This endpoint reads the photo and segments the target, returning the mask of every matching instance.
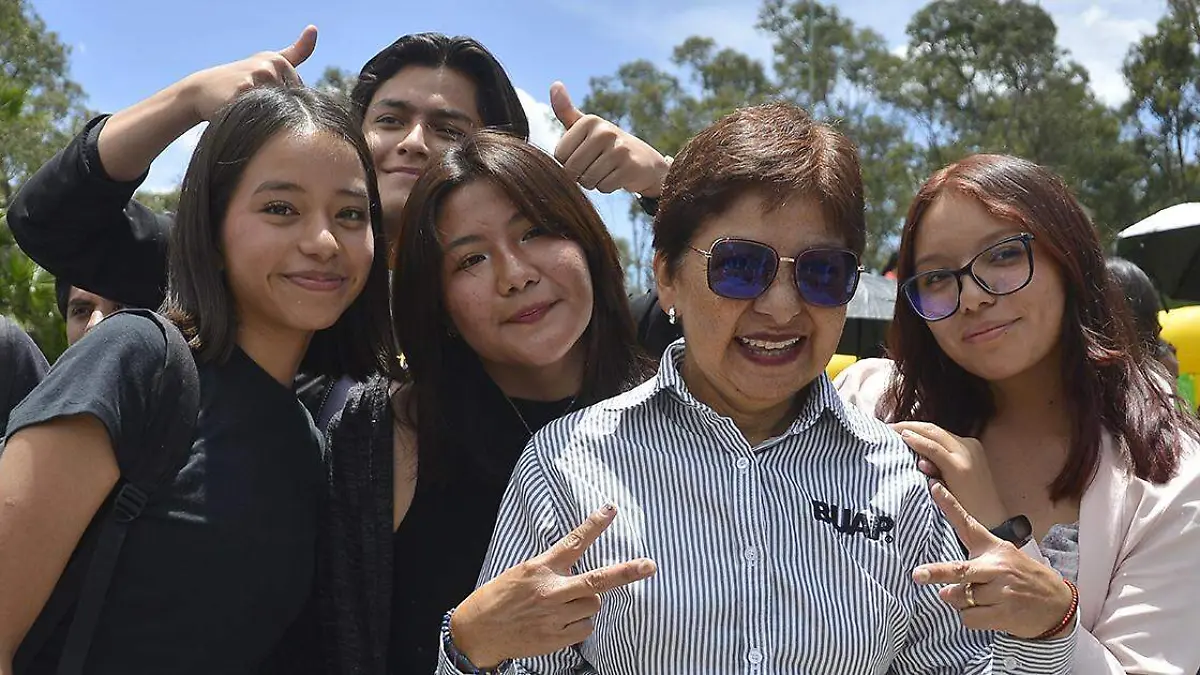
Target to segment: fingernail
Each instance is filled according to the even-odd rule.
[[[930,576],[927,570],[921,569],[917,569],[913,571],[912,577],[914,582],[919,584],[923,584],[929,581]]]
[[[648,575],[653,574],[656,570],[656,564],[648,560],[641,563],[638,568],[639,573],[643,575]]]
[[[903,437],[912,437],[916,434],[910,430],[908,429],[904,429],[900,431],[900,435]]]
[[[613,503],[609,502],[602,507],[603,513],[608,514],[614,513],[616,511],[616,507]]]
[[[949,494],[943,483],[939,481],[934,481],[932,489],[940,496],[945,496]]]

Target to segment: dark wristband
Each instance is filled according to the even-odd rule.
[[[657,213],[659,201],[658,197],[638,196],[638,201],[644,213],[653,218]]]
[[[1032,539],[1032,526],[1028,518],[1023,515],[1018,515],[1007,520],[998,526],[989,530],[993,535],[1002,540],[1010,542],[1017,548],[1021,548]]]

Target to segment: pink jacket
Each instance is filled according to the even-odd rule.
[[[1194,675],[1200,667],[1200,456],[1194,443],[1189,443],[1179,474],[1165,485],[1156,485],[1132,476],[1113,438],[1106,434],[1100,468],[1084,494],[1080,505],[1079,552],[1080,627],[1073,671],[1079,675],[1127,674]],[[868,358],[849,367],[834,381],[840,395],[847,402],[872,414],[894,371],[890,360]],[[1022,550],[1046,563],[1035,542]]]

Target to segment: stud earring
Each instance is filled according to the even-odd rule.
[[[677,324],[677,314],[674,305],[668,309],[667,315],[669,324],[673,325]]]

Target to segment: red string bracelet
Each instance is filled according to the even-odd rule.
[[[1063,581],[1070,589],[1072,594],[1072,599],[1071,604],[1066,614],[1058,624],[1041,634],[1033,638],[1035,640],[1042,640],[1058,633],[1063,630],[1073,622],[1078,611],[1079,599],[1078,589],[1075,584],[1069,580],[1064,578]]]

